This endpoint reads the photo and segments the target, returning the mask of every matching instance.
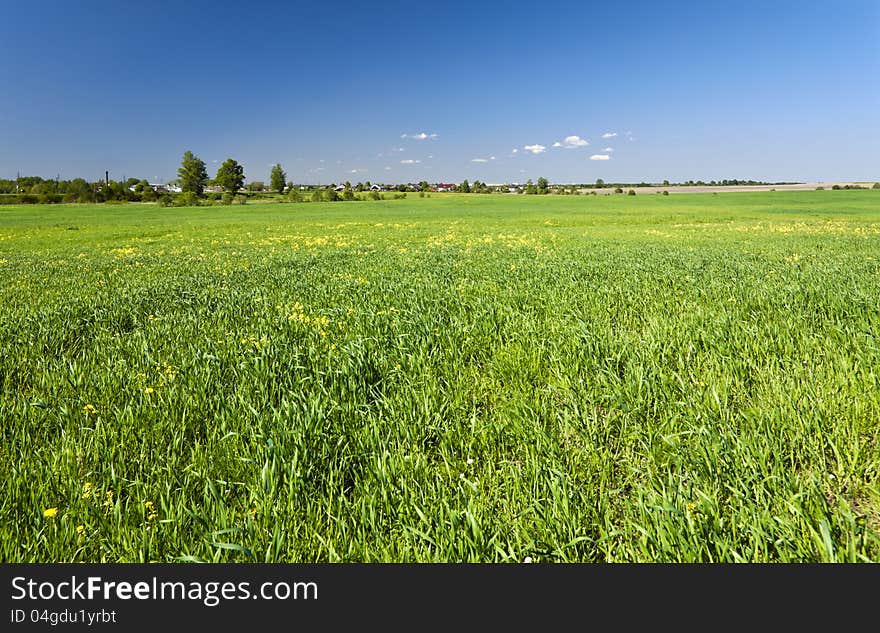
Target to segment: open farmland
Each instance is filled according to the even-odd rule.
[[[880,191],[816,191],[657,196],[445,196],[376,202],[254,205],[179,209],[143,205],[0,208],[0,465],[0,560],[13,561],[548,561],[878,561],[880,551]]]

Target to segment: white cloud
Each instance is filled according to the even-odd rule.
[[[422,132],[415,134],[402,134],[400,137],[404,139],[409,138],[415,140],[435,139],[439,136],[435,133],[431,133]]]
[[[612,138],[617,136],[619,135],[615,132],[607,132],[602,135],[602,138]]]
[[[610,156],[606,154],[597,154],[590,156],[590,160],[603,161],[605,161],[610,160]]]
[[[392,169],[390,166],[387,166],[383,169],[387,171],[388,171]]]
[[[365,169],[351,169],[349,173],[355,174],[359,173],[363,173],[367,171],[369,171]]]
[[[584,147],[590,144],[587,141],[576,135],[570,135],[565,138],[563,142],[563,146],[567,148],[575,148]]]
[[[556,148],[558,147],[562,147],[562,143],[558,141],[553,143],[552,147]]]
[[[546,151],[546,147],[542,145],[538,144],[528,145],[523,147],[523,149],[534,154],[538,154],[542,153]]]
[[[489,162],[488,159],[482,158],[475,158],[471,160],[471,162],[476,163],[485,163]]]
[[[417,159],[405,159],[400,161],[401,164],[413,164],[420,163],[421,161]]]
[[[615,151],[613,150],[615,149],[611,147],[607,147],[602,150],[602,151],[608,153]]]
[[[490,160],[496,160],[496,157],[494,156],[490,156]]]
[[[519,150],[516,148],[515,147],[512,151],[513,155],[514,154],[518,153]]]

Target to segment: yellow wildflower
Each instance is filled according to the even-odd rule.
[[[76,531],[78,535],[82,535],[83,534],[85,530],[85,526],[82,524],[76,526]]]
[[[57,507],[51,507],[53,508],[48,508],[43,511],[43,516],[49,518],[54,517],[57,515],[58,509]]]
[[[90,482],[85,482],[83,486],[83,491],[82,498],[88,498],[91,496],[92,492],[93,484]]]

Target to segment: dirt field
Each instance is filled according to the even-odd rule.
[[[730,186],[669,186],[633,187],[638,194],[653,194],[658,192],[667,191],[671,194],[686,193],[732,192],[779,191],[791,191],[814,190],[820,186],[830,190],[834,184],[841,186],[858,184],[870,188],[872,184],[848,182],[816,182],[814,183],[804,183],[780,185],[756,185],[750,186],[746,185]],[[613,194],[614,187],[599,189],[581,189],[585,194],[594,191],[598,194]],[[629,187],[623,190],[628,191]]]

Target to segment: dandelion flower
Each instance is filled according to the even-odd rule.
[[[151,387],[147,387],[146,389],[145,387],[144,393],[148,395],[154,393],[154,389]]]
[[[82,524],[76,526],[76,531],[79,535],[83,534],[85,530],[85,526]]]
[[[528,556],[526,556],[523,561],[523,563],[532,563],[533,561],[532,557]]]
[[[53,508],[48,508],[43,511],[43,516],[49,518],[54,517],[57,515],[58,509],[57,507],[51,507]]]

